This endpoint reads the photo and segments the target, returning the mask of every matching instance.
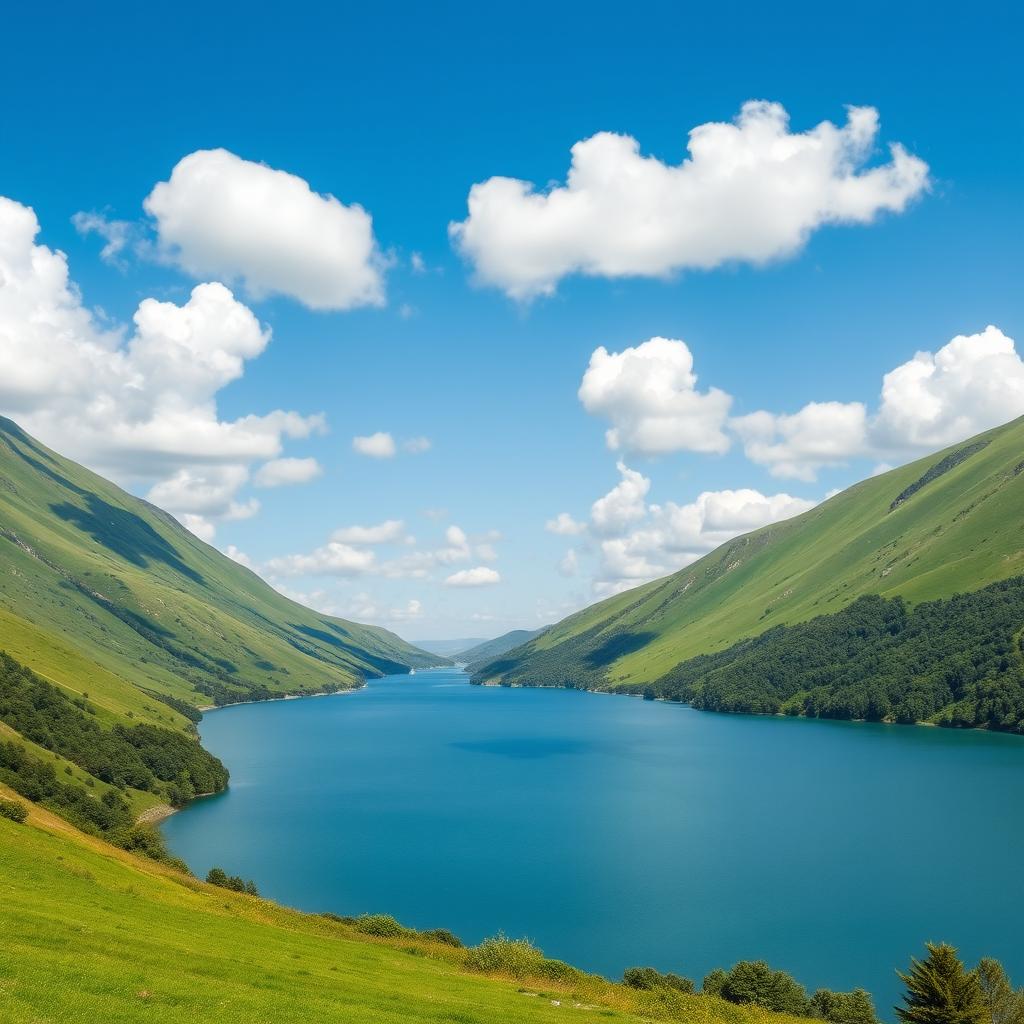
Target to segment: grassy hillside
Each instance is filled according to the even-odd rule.
[[[315,613],[278,594],[256,575],[196,538],[167,514],[40,445],[9,420],[0,419],[0,647],[50,681],[78,696],[85,690],[102,713],[183,728],[189,724],[179,704],[197,706],[297,692],[315,692],[355,686],[366,677],[437,663],[438,658],[413,648],[392,633]]]
[[[124,1024],[143,1020],[160,1024],[186,1024],[215,1020],[223,1024],[308,1024],[311,1020],[374,1024],[505,1024],[510,1021],[595,1023],[599,1021],[684,1020],[700,1024],[793,1024],[797,1019],[708,997],[641,992],[575,972],[572,981],[555,982],[544,978],[490,976],[469,970],[470,952],[414,935],[394,940],[370,939],[348,923],[287,910],[266,901],[209,886],[163,865],[139,859],[79,833],[48,811],[30,806],[28,823],[17,824],[0,817],[0,1019],[11,1024]],[[0,786],[0,798],[12,795]]]
[[[1024,417],[928,457],[858,484],[802,515],[732,540],[682,571],[604,601],[562,621],[532,641],[481,668],[477,681],[613,688],[655,682],[688,659],[717,652],[775,627],[838,612],[863,595],[899,596],[913,603],[979,589],[993,582],[1024,574]]]
[[[481,667],[488,662],[529,641],[543,632],[546,627],[535,630],[513,630],[493,639],[478,644],[460,652],[453,656],[456,660],[466,665],[469,671],[474,671],[476,667]]]

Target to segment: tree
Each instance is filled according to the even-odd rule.
[[[851,992],[836,992],[826,989],[820,989],[815,992],[810,1001],[810,1015],[833,1024],[878,1024],[874,1006],[870,996],[864,989],[856,989]]]
[[[704,977],[702,984],[702,991],[704,995],[721,996],[724,987],[728,979],[727,973],[721,968],[715,968]]]
[[[738,1004],[754,1004],[773,1011],[804,1017],[808,1011],[808,1001],[805,989],[789,975],[784,972],[771,969],[765,961],[740,961],[730,971],[721,992],[722,998]]]
[[[987,1007],[993,1024],[1024,1024],[1024,989],[1014,990],[1001,963],[997,959],[985,958],[979,962],[977,972],[983,998]]]
[[[227,887],[228,881],[228,877],[223,869],[219,867],[212,867],[207,876],[206,881],[210,884],[222,887]]]
[[[966,970],[955,949],[951,945],[927,943],[928,956],[922,961],[912,958],[911,969],[908,973],[897,972],[908,989],[903,998],[905,1006],[895,1008],[897,1016],[905,1024],[988,1024],[990,1018],[977,971]]]

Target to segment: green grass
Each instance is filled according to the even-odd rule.
[[[386,940],[363,937],[353,927],[212,887],[158,864],[140,860],[79,833],[50,813],[31,806],[29,822],[21,826],[0,817],[0,1017],[7,1024],[124,1024],[139,1021],[180,1024],[217,1020],[218,1024],[308,1024],[315,1021],[492,1024],[516,1022],[637,1022],[642,1019],[683,1019],[699,1024],[792,1024],[794,1019],[695,996],[668,1008],[650,996],[585,975],[577,985],[486,977],[467,969],[468,951],[420,939]]]
[[[485,680],[512,678],[529,683],[532,664],[554,666],[545,676],[580,672],[602,688],[654,681],[686,659],[723,648],[779,624],[799,622],[843,608],[862,594],[901,595],[912,603],[979,589],[990,583],[1024,573],[1024,417],[937,454],[857,484],[805,514],[730,541],[682,571],[597,604],[570,617],[480,671]],[[985,445],[921,487],[893,510],[893,501],[946,457],[982,441]]]
[[[135,719],[186,729],[187,720],[143,691],[167,694],[197,706],[269,693],[299,693],[353,687],[369,676],[437,663],[440,659],[412,647],[390,632],[314,613],[277,593],[256,575],[196,538],[167,514],[40,445],[9,420],[0,419],[0,647],[48,679],[75,693],[86,692],[108,718],[122,720],[130,710]]]

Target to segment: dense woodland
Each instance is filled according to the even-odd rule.
[[[179,807],[197,794],[221,791],[227,785],[228,773],[221,762],[187,735],[147,724],[100,726],[95,709],[85,697],[73,698],[0,651],[0,719],[27,740],[89,773],[84,783],[76,777],[68,763],[62,773],[54,761],[42,757],[17,740],[0,742],[0,780],[25,798],[57,812],[85,831],[101,835],[120,846],[165,860],[166,855],[159,834],[153,829],[137,826],[127,795],[128,788],[150,792]],[[95,779],[108,785],[100,797]]]
[[[649,696],[684,701],[707,710],[898,722],[934,721],[942,725],[1024,732],[1024,659],[1020,642],[1024,621],[1024,578],[1017,577],[971,593],[909,607],[902,599],[864,596],[840,612],[795,625],[777,627],[722,651],[688,660],[651,685],[631,688]]]

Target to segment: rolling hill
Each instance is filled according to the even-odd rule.
[[[794,645],[807,641],[807,631],[793,631],[793,625],[827,619],[872,594],[910,609],[924,602],[941,601],[1024,575],[1024,417],[902,467],[857,484],[799,516],[736,538],[679,572],[598,603],[558,623],[538,637],[477,669],[474,680],[512,685],[568,685],[599,689],[646,690],[648,695],[693,698],[709,668],[723,669],[742,655],[755,676],[760,665],[749,641],[763,635],[773,638],[773,653],[794,666]],[[1021,623],[1012,610],[1007,621],[995,672],[1019,672]],[[944,629],[943,644],[955,628],[951,616],[927,613],[928,628]],[[954,682],[949,682],[950,701],[962,699]],[[690,675],[689,687],[670,686],[670,682]],[[714,665],[689,661],[713,656],[719,659]],[[815,635],[836,627],[815,625]]]
[[[548,627],[543,627],[536,630],[513,630],[493,639],[488,640],[452,655],[455,660],[466,665],[467,670],[471,672],[512,649],[526,643],[540,634]]]
[[[74,695],[87,691],[102,713],[184,727],[188,708],[291,693],[328,691],[356,686],[365,678],[436,663],[441,659],[416,649],[388,631],[318,614],[280,595],[256,575],[189,533],[171,516],[41,445],[8,419],[0,420],[0,649]]]

